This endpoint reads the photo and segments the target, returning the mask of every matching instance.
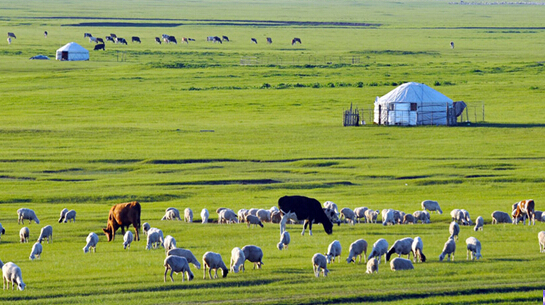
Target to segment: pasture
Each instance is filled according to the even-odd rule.
[[[543,188],[545,184],[543,102],[545,98],[543,5],[463,5],[440,1],[195,1],[66,1],[32,1],[4,3],[0,15],[0,32],[14,32],[18,38],[0,43],[0,221],[7,232],[0,240],[0,260],[20,265],[27,290],[0,293],[0,303],[21,304],[115,303],[164,304],[171,303],[304,304],[409,303],[428,304],[536,304],[545,286],[537,235],[545,226],[541,221],[534,226],[490,225],[490,214],[496,210],[508,212],[513,202],[533,198],[538,210],[545,210]],[[341,207],[395,208],[412,214],[424,199],[438,200],[445,214],[431,214],[431,224],[384,226],[378,224],[336,225],[328,236],[319,224],[314,226],[313,236],[301,236],[301,225],[288,225],[292,240],[288,250],[278,251],[279,225],[266,223],[264,228],[247,228],[245,224],[217,225],[216,207],[270,209],[281,196],[299,194],[334,203]],[[145,250],[145,240],[133,243],[130,250],[123,250],[119,230],[115,241],[108,243],[103,232],[111,205],[136,200],[142,204],[142,220],[176,238],[178,247],[188,248],[200,259],[206,251],[219,252],[228,265],[232,248],[253,243],[264,250],[264,269],[254,270],[249,262],[245,272],[213,280],[201,278],[203,270],[192,268],[196,279],[182,283],[180,274],[164,284],[164,250]],[[407,80],[425,83],[455,100],[461,100],[480,110],[485,103],[485,122],[449,127],[381,127],[370,124],[355,128],[342,127],[342,112],[351,105],[371,110],[375,96],[382,96]],[[415,270],[394,273],[383,262],[377,274],[365,275],[365,264],[345,264],[350,243],[362,237],[371,245],[381,237],[390,243],[407,236],[421,236],[428,262],[415,265]],[[468,210],[473,220],[482,215],[485,220],[484,232],[474,232],[472,227],[462,227],[454,262],[439,262],[438,257],[448,236],[449,212],[456,207]],[[326,252],[328,244],[337,238],[343,247],[341,263],[330,265],[328,278],[313,277],[311,255]],[[72,40],[90,50],[89,62],[62,62],[54,60],[55,50]],[[16,210],[22,206],[35,210],[41,222],[29,225],[31,243],[19,244]],[[27,258],[42,226],[53,225],[53,243],[43,245],[42,259],[31,261]],[[106,51],[93,51],[85,32],[101,37],[114,33],[129,40],[128,46],[106,43]],[[196,222],[160,221],[167,207],[192,208]],[[465,260],[465,239],[471,235],[481,240],[483,260],[472,262]],[[197,39],[187,44],[156,44],[153,38],[164,34]],[[82,252],[88,232],[96,232],[100,238],[96,254]],[[76,223],[56,223],[64,207],[77,210]],[[205,40],[208,35],[228,36],[231,41],[217,44]],[[199,224],[201,208],[210,210],[211,224]],[[261,58],[261,65],[239,65],[243,58]],[[27,59],[39,53],[51,57],[50,62]],[[141,37],[142,44],[129,42],[132,35]],[[301,37],[302,44],[291,45],[292,38]]]

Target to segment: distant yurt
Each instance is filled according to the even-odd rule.
[[[56,59],[64,61],[80,61],[89,60],[89,51],[85,49],[85,48],[74,42],[70,42],[57,50],[56,53]]]
[[[377,97],[374,104],[374,123],[381,125],[401,125],[405,126],[426,125],[456,125],[456,118],[457,114],[454,108],[454,104],[453,100],[432,88],[424,84],[413,82],[403,84],[381,97]]]

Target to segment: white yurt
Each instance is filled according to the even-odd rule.
[[[453,100],[432,88],[424,84],[412,82],[402,84],[382,97],[377,97],[374,104],[374,123],[381,125],[402,125],[406,126],[423,125],[456,125],[456,114],[453,107]]]
[[[89,51],[80,45],[74,42],[70,42],[57,50],[56,53],[56,59],[64,61],[76,61],[89,60]]]

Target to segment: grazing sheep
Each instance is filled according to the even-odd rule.
[[[394,211],[393,209],[383,209],[382,212],[382,222],[383,226],[389,225],[387,224],[390,223],[395,226]]]
[[[445,242],[443,250],[439,257],[439,260],[442,262],[446,255],[448,255],[448,260],[450,261],[452,254],[452,261],[454,261],[454,255],[456,248],[456,244],[453,238],[450,238],[446,241],[448,242]]]
[[[429,200],[423,200],[421,204],[423,210],[434,211],[438,213],[438,214],[442,214],[443,213],[437,201]]]
[[[365,211],[365,216],[367,224],[368,223],[377,223],[377,220],[379,212],[378,210],[374,210],[368,209],[370,210]]]
[[[361,218],[364,218],[364,222],[365,220],[365,212],[369,209],[366,207],[359,207],[354,209],[354,213],[359,224]]]
[[[460,223],[463,225],[466,225],[465,216],[461,209],[455,209],[451,211],[450,215],[453,221],[457,221],[455,222]]]
[[[183,276],[185,272],[188,282],[189,281],[193,280],[194,276],[192,272],[189,267],[188,261],[184,257],[176,256],[167,256],[164,262],[165,271],[164,276],[164,282],[166,282],[166,277],[168,270],[171,270],[170,275],[172,283],[174,282],[172,274],[175,272],[177,274],[181,272],[182,274],[182,283],[184,280]]]
[[[367,266],[366,273],[371,274],[375,272],[378,273],[379,264],[380,262],[374,257],[370,259],[369,259],[367,263]]]
[[[221,207],[216,209],[216,213],[219,214],[221,211],[226,210],[229,208]]]
[[[327,263],[329,264],[333,262],[334,263],[336,258],[339,257],[339,261],[340,263],[341,250],[342,250],[340,242],[338,240],[334,240],[333,242],[329,244],[326,256],[327,256]]]
[[[381,238],[382,239],[378,239],[373,245],[373,248],[368,258],[369,261],[372,258],[377,258],[378,256],[378,260],[379,264],[380,262],[381,257],[387,253],[388,249],[388,243],[385,239]],[[385,262],[386,264],[386,259]]]
[[[84,253],[88,253],[90,250],[91,248],[96,254],[96,247],[99,240],[98,236],[96,233],[92,232],[87,236],[86,241],[87,243],[85,247],[83,247],[83,249]]]
[[[430,223],[430,219],[429,214],[427,211],[415,211],[413,214],[413,215],[415,219],[415,223],[418,223],[418,221],[421,221],[422,224],[429,223]]]
[[[484,220],[482,216],[478,216],[476,220],[476,225],[475,223],[474,231],[483,230],[484,222]]]
[[[320,253],[317,253],[312,257],[313,271],[316,277],[320,277],[319,276],[321,270],[323,272],[323,276],[325,277],[329,274],[329,270],[327,268],[327,259],[324,255]]]
[[[27,243],[29,238],[29,228],[27,227],[22,227],[19,233],[20,237],[20,242],[23,243]]]
[[[164,239],[163,244],[165,251],[165,253],[168,253],[169,250],[177,248],[176,247],[176,240],[171,235],[167,235]]]
[[[254,263],[254,270],[256,267],[261,270],[261,266],[265,264],[262,262],[263,256],[263,252],[261,248],[253,245],[247,245],[242,248],[242,250],[244,253],[245,259],[253,263]]]
[[[362,253],[365,260],[367,260],[367,255],[366,255],[368,244],[364,239],[358,239],[351,244],[349,248],[349,254],[347,260],[346,258],[347,263],[355,262],[355,260],[359,255],[359,263],[361,263],[362,257]]]
[[[62,209],[60,213],[60,217],[58,221],[60,223],[64,220],[65,216],[68,211],[68,210],[69,209],[65,208],[63,209]]]
[[[540,247],[540,253],[544,253],[545,251],[545,231],[540,231],[538,234],[538,239]]]
[[[324,201],[323,207],[327,209],[331,209],[335,211],[335,212],[339,217],[339,211],[337,206],[334,202],[330,201],[326,201],[325,203]]]
[[[402,211],[394,210],[394,222],[398,224],[402,224],[403,223],[403,219],[406,214],[406,213]]]
[[[391,270],[394,271],[407,270],[414,269],[414,267],[412,261],[409,259],[398,257],[399,258],[394,258],[390,263]]]
[[[534,218],[539,221],[542,222],[543,220],[542,215],[543,217],[543,211],[534,211]]]
[[[331,223],[339,225],[341,224],[341,221],[339,217],[340,215],[333,209],[327,208],[323,208],[323,210],[327,217],[330,221]]]
[[[37,241],[40,243],[45,239],[47,239],[48,244],[51,238],[51,242],[52,240],[53,229],[49,224],[41,229],[41,232],[39,237]]]
[[[125,249],[129,248],[130,250],[130,245],[134,239],[133,233],[131,231],[127,231],[124,236],[124,240],[123,244],[124,248]]]
[[[415,237],[411,246],[411,249],[413,253],[413,260],[415,263],[419,261],[421,262],[425,262],[426,261],[426,257],[423,253],[423,242],[421,238],[417,236],[418,237]]]
[[[450,239],[451,238],[452,238],[456,241],[458,240],[458,236],[460,231],[460,228],[457,222],[456,221],[452,221],[449,226]]]
[[[244,253],[239,247],[235,247],[234,249],[233,247],[231,254],[230,267],[230,271],[236,273],[237,273],[242,269],[243,272],[245,270],[244,265],[244,263],[246,259]]]
[[[481,244],[479,240],[478,240],[474,237],[470,237],[466,239],[467,251],[466,261],[468,259],[471,251],[471,260],[482,258],[481,251]]]
[[[25,208],[21,208],[17,210],[18,220],[18,224],[24,223],[25,218],[26,219],[29,220],[29,224],[33,221],[37,224],[41,223],[40,222],[35,213],[33,210]]]
[[[190,208],[186,208],[184,211],[184,221],[190,223],[194,222],[193,221],[193,212]]]
[[[201,214],[202,223],[205,224],[203,223],[208,223],[209,215],[209,213],[207,209],[205,207],[204,210],[203,208],[201,212],[200,216]]]
[[[151,225],[150,227],[149,223],[145,222],[146,223],[143,223],[142,227],[145,234],[147,235],[149,230],[151,229]]]
[[[277,245],[277,248],[280,250],[285,249],[283,248],[287,249],[289,244],[291,240],[289,232],[285,231],[281,234],[280,241]]]
[[[241,223],[245,221],[245,218],[248,214],[248,210],[246,209],[240,209],[237,213],[238,218],[238,222]]]
[[[250,208],[248,211],[247,215],[250,215],[257,216],[257,213],[259,209],[255,208]]]
[[[222,259],[220,254],[208,251],[203,256],[204,275],[204,279],[206,279],[206,270],[208,267],[209,271],[209,276],[211,280],[212,278],[211,272],[213,268],[215,272],[214,278],[218,278],[217,272],[218,268],[222,270],[222,274],[224,278],[226,277],[229,271]]]
[[[71,210],[66,213],[64,218],[63,221],[64,223],[71,222],[69,221],[75,222],[76,220],[76,212],[75,210]]]
[[[353,225],[355,225],[356,219],[356,215],[354,211],[349,208],[345,208],[347,207],[341,209],[340,216],[341,220],[343,218],[347,221]]]
[[[178,219],[177,212],[180,213],[176,210],[177,211],[173,210],[175,208],[170,208],[172,209],[166,211],[164,216],[160,219],[163,220],[174,220]]]
[[[167,256],[176,255],[176,256],[180,256],[186,258],[188,262],[194,265],[197,269],[198,269],[202,268],[200,263],[196,258],[191,251],[186,249],[180,248],[174,248],[176,249],[172,249],[167,252]]]
[[[512,223],[512,219],[510,215],[508,213],[500,211],[495,211],[491,214],[492,220],[492,224],[505,223]]]
[[[29,257],[30,260],[33,260],[37,258],[41,258],[41,256],[43,248],[41,244],[41,243],[36,242],[33,246]]]
[[[463,215],[463,219],[465,220],[465,225],[472,225],[473,223],[471,219],[468,211],[464,209],[459,210],[461,211]]]
[[[151,227],[153,228],[149,228],[148,233],[147,235],[151,234],[155,232],[159,234],[160,238],[153,244],[153,246],[158,247],[159,245],[163,246],[164,239],[164,235],[162,231],[163,230],[161,230],[157,228]]]
[[[271,214],[271,223],[278,224],[282,221],[281,220],[282,216],[280,211],[273,211]]]
[[[259,209],[256,216],[263,222],[270,222],[271,216],[271,215],[270,211],[262,209]]]
[[[230,209],[225,209],[219,212],[218,222],[219,224],[226,223],[236,223],[238,222],[238,218],[236,214]]]
[[[9,289],[9,284],[11,281],[12,285],[12,290],[14,289],[14,285],[17,285],[18,290],[19,290],[23,291],[27,285],[23,282],[22,277],[22,273],[20,268],[15,264],[11,262],[8,262],[2,266],[3,280],[3,289]]]
[[[162,236],[156,231],[151,231],[153,232],[149,232],[147,236],[147,241],[146,250],[155,249],[159,248],[158,247],[158,245],[161,245],[164,249],[164,243],[163,245],[164,240]]]
[[[253,224],[255,228],[258,225],[263,228],[264,227],[261,221],[257,216],[251,215],[247,215],[245,219],[245,221],[247,225],[248,229]]]
[[[410,257],[410,253],[412,252],[412,248],[413,238],[407,237],[395,241],[391,247],[386,254],[386,261],[389,261],[392,254],[394,253],[398,254],[398,258],[402,255],[407,255],[409,259]]]
[[[413,224],[415,223],[415,219],[414,215],[410,214],[405,214],[403,218],[402,224],[403,223],[404,224],[412,223]]]

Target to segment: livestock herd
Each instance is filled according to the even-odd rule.
[[[241,209],[236,213],[228,208],[217,208],[218,224],[244,223],[263,226],[264,222],[280,224],[280,240],[276,247],[280,250],[287,249],[291,239],[286,227],[288,221],[293,224],[303,224],[303,236],[308,225],[310,235],[312,235],[312,223],[322,223],[326,233],[331,234],[335,223],[339,225],[343,222],[354,224],[362,220],[375,224],[378,212],[363,206],[355,209],[345,208],[339,210],[336,204],[330,201],[325,202],[323,207],[316,199],[303,196],[283,196],[278,201],[278,207],[273,206],[270,210],[260,209]],[[141,225],[141,206],[137,201],[114,205],[110,210],[106,227],[103,231],[109,242],[114,240],[117,229],[121,228],[124,249],[130,249],[131,242],[138,239],[141,226],[147,239],[146,250],[164,248],[166,257],[162,265],[165,267],[164,278],[165,283],[169,270],[171,281],[173,273],[183,273],[189,281],[195,277],[189,266],[190,263],[200,270],[201,264],[189,249],[176,248],[176,239],[169,235],[164,236],[162,230],[151,227],[147,222]],[[390,248],[385,238],[379,238],[373,245],[371,252],[367,255],[368,242],[360,238],[350,245],[347,263],[365,260],[367,268],[366,273],[377,273],[382,256],[385,256],[385,263],[390,260],[390,267],[392,271],[414,269],[413,262],[426,262],[426,257],[423,252],[424,244],[421,237],[404,237],[395,241]],[[217,278],[219,268],[225,278],[230,271],[236,273],[244,269],[245,260],[254,264],[254,269],[262,267],[264,254],[260,247],[253,245],[247,245],[241,248],[236,247],[232,249],[229,269],[225,264],[220,254],[209,251],[202,256],[205,280],[207,271],[210,279]],[[430,223],[430,210],[441,215],[442,211],[437,201],[426,200],[421,203],[422,209],[411,214],[391,209],[383,209],[382,214],[382,225],[389,225],[415,223],[419,220],[423,223]],[[545,214],[534,209],[535,205],[533,200],[524,200],[513,204],[511,215],[498,211],[492,213],[492,223],[509,223],[516,224],[528,220],[528,224],[535,224],[535,219],[545,222]],[[468,211],[460,209],[453,209],[450,214],[452,221],[449,226],[449,236],[439,257],[439,261],[453,260],[460,229],[459,225],[473,225]],[[311,259],[314,273],[317,278],[321,272],[325,276],[329,275],[328,265],[340,260],[342,245],[337,239],[328,246],[326,254],[316,253]],[[9,288],[9,283],[21,290],[25,290],[21,269],[11,262],[4,264],[0,261],[3,275],[3,289]],[[29,258],[33,260],[39,258],[43,252],[42,241],[52,242],[53,228],[48,224],[42,228],[37,241],[33,246]],[[467,258],[472,260],[482,258],[480,241],[474,237],[466,238]],[[24,225],[24,221],[40,223],[36,214],[32,209],[22,208],[17,211],[18,223]],[[84,253],[95,251],[99,240],[97,233],[91,232],[87,237]],[[171,207],[167,209],[161,220],[182,220],[179,210]],[[60,214],[59,222],[76,221],[76,211],[63,209]],[[29,227],[23,227],[20,231],[21,244],[29,241]],[[545,230],[538,233],[540,252],[545,252]],[[184,222],[193,222],[193,211],[187,207],[184,211]],[[482,216],[476,218],[475,231],[483,230],[484,220]],[[209,212],[204,208],[201,212],[202,223],[209,223]],[[0,223],[0,236],[7,233]],[[135,230],[135,235],[128,229],[131,224]],[[396,253],[398,257],[390,259]],[[407,254],[407,259],[400,257]],[[212,277],[212,269],[216,273]]]

